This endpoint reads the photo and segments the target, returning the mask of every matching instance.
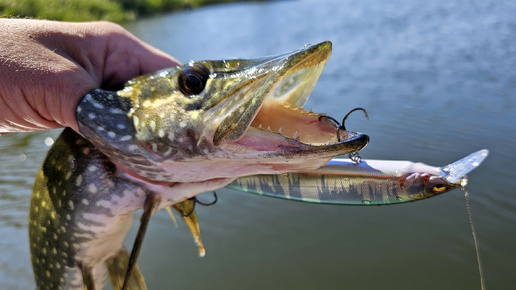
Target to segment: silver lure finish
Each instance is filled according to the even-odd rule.
[[[442,167],[436,167],[410,161],[364,160],[357,164],[349,159],[333,159],[324,166],[316,170],[282,174],[278,175],[258,175],[238,178],[230,184],[227,188],[278,198],[316,203],[348,205],[382,205],[409,202],[427,198],[447,192],[460,186],[466,186],[467,180],[465,175],[478,166],[487,155],[488,151],[484,149],[473,153],[463,159]],[[442,172],[459,172],[451,182],[447,175],[442,175]]]

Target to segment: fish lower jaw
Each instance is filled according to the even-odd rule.
[[[356,133],[347,131],[331,118],[324,114],[315,113],[310,110],[308,111],[291,103],[268,98],[264,103],[245,132],[237,143],[257,148],[265,147],[264,144],[270,143],[269,149],[273,150],[275,144],[281,143],[282,145],[293,146],[302,146],[306,145],[315,147],[320,146],[326,146],[348,141],[354,138]]]
[[[157,195],[160,202],[156,209],[159,210],[164,208],[191,198],[201,193],[206,192],[213,191],[224,187],[237,177],[226,177],[212,176],[206,171],[200,175],[198,168],[199,164],[194,164],[190,170],[191,163],[187,162],[183,164],[179,162],[174,162],[167,164],[162,164],[162,166],[174,175],[167,182],[151,180],[147,178],[141,177],[133,173],[130,174],[126,172],[128,180],[146,189],[149,193]],[[141,209],[144,203],[142,201]]]
[[[250,127],[240,139],[234,142],[224,143],[218,146],[218,149],[237,155],[245,152],[246,158],[253,158],[253,154],[258,158],[263,158],[263,154],[280,155],[286,151],[305,151],[311,155],[321,154],[322,155],[334,146],[336,150],[329,151],[338,151],[343,149],[347,143],[363,143],[353,145],[357,150],[349,150],[345,149],[339,153],[335,153],[332,157],[337,155],[355,152],[365,147],[368,141],[368,137],[362,134],[349,131],[340,130],[340,141],[337,135],[337,128],[331,132],[325,132],[321,131],[310,135],[305,134],[301,135],[296,131],[290,136],[286,136],[282,133],[283,129],[280,127],[278,132],[275,132],[271,129],[264,130],[259,128]],[[357,142],[359,138],[363,141]]]

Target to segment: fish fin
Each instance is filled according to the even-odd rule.
[[[129,252],[125,248],[121,248],[118,253],[105,262],[107,267],[110,280],[114,288],[114,289],[122,289],[125,276],[129,262],[130,256]],[[133,272],[129,280],[128,285],[128,289],[141,289],[146,290],[147,288],[143,276],[137,264],[136,266],[135,264]]]
[[[165,209],[171,218],[176,228],[178,227],[177,221],[176,220],[174,216],[172,211],[171,211],[170,207],[165,207]]]
[[[200,257],[205,257],[205,251],[200,235],[200,229],[196,213],[194,210],[195,206],[195,199],[189,199],[182,202],[175,204],[172,206],[182,217],[184,221],[190,230],[193,236],[195,242],[198,248],[198,252]]]
[[[91,268],[90,268],[79,262],[78,265],[81,271],[83,280],[84,288],[86,290],[95,290],[95,284]]]
[[[160,197],[156,194],[151,194],[146,197],[144,205],[144,211],[141,217],[140,224],[130,255],[127,269],[126,274],[123,285],[121,289],[126,290],[128,286],[131,276],[136,266],[136,264],[146,231],[150,220],[160,202]]]

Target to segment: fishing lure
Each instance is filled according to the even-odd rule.
[[[350,205],[379,205],[409,202],[427,198],[444,193],[459,187],[465,187],[467,183],[466,174],[476,168],[488,156],[488,150],[484,149],[473,153],[451,164],[441,167],[436,167],[424,164],[407,161],[363,160],[357,163],[349,159],[333,159],[324,166],[315,170],[274,175],[257,175],[238,178],[226,187],[257,194],[291,200],[314,203]]]
[[[437,167],[409,161],[375,160],[365,160],[355,159],[352,155],[350,159],[333,159],[324,166],[316,170],[282,174],[256,175],[238,178],[227,186],[228,188],[250,193],[290,200],[313,203],[344,205],[385,205],[409,202],[427,198],[444,193],[459,187],[463,188],[468,184],[466,175],[481,164],[488,154],[488,150],[484,149],[475,152],[457,161],[442,167]],[[202,243],[198,226],[190,221],[185,220],[199,249],[199,255],[203,257],[205,253]],[[180,213],[183,219],[188,218],[188,211],[181,210],[175,205],[175,209]],[[197,201],[193,198],[190,202],[191,211]],[[171,211],[167,209],[170,215],[174,219]],[[213,204],[217,199],[215,194],[215,201],[206,205]]]

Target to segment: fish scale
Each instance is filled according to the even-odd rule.
[[[186,184],[150,185],[129,175],[112,162],[90,142],[67,127],[49,151],[45,162],[36,180],[31,203],[29,234],[31,245],[31,255],[37,285],[39,289],[84,289],[83,271],[93,273],[95,289],[103,289],[108,261],[119,258],[115,255],[123,249],[123,242],[133,222],[132,213],[141,208],[149,195],[153,192],[159,192],[172,198],[163,202],[168,205],[182,202],[174,197],[175,193],[180,196],[193,195],[223,187],[232,180],[224,179],[198,184]],[[139,286],[143,281],[143,276],[134,276]],[[190,219],[196,219],[194,214]]]
[[[104,267],[100,262],[102,255],[89,253],[88,249],[95,249],[96,252],[108,255],[119,250],[132,223],[131,213],[139,208],[145,197],[145,189],[134,183],[118,173],[114,165],[97,149],[89,142],[70,129],[65,129],[48,153],[47,160],[55,160],[45,164],[38,175],[31,204],[29,233],[31,242],[31,252],[34,270],[39,289],[68,289],[76,287],[83,287],[81,273],[76,263],[79,260]],[[55,167],[53,163],[60,164],[60,170]],[[104,285],[99,282],[96,286],[100,288]],[[50,279],[58,275],[60,279]]]
[[[113,92],[109,92],[101,90],[96,90],[86,95],[82,100],[77,111],[77,120],[85,120],[79,124],[85,135],[91,136],[96,142],[96,146],[109,153],[112,160],[117,160],[117,163],[133,171],[137,171],[141,176],[151,179],[169,179],[172,177],[162,168],[153,164],[148,155],[142,156],[136,153],[138,148],[134,143],[134,139],[137,138],[135,128],[128,117],[128,113],[132,108],[128,99],[124,98],[120,98]],[[116,114],[109,113],[116,108]],[[104,108],[99,111],[100,105]],[[95,134],[90,132],[94,130]],[[94,118],[90,118],[93,114]]]

